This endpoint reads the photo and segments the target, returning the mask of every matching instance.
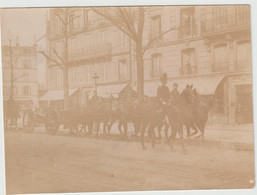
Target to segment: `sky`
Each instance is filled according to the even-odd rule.
[[[21,46],[33,46],[36,40],[46,33],[46,17],[48,12],[48,8],[22,8],[18,9],[1,9],[1,45],[5,45],[9,44],[9,38],[11,38],[13,44],[15,44],[17,35],[19,37],[19,41]],[[42,55],[38,54],[38,80],[41,84],[45,82],[45,65],[46,61]],[[37,47],[38,51],[41,50],[45,50],[45,45],[46,39],[42,39],[41,41],[37,42]]]

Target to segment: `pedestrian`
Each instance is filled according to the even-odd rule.
[[[190,61],[187,61],[186,66],[185,64],[186,74],[192,74],[192,69]]]

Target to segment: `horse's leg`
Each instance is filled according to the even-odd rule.
[[[123,121],[121,120],[119,120],[118,128],[120,132],[122,139],[124,135],[123,136],[122,128],[121,128],[123,125]]]
[[[167,123],[165,126],[164,132],[165,130],[165,136],[167,143],[169,143],[169,139],[168,134],[169,125]]]
[[[112,117],[111,118],[108,125],[108,136],[110,136],[110,132],[113,125],[115,121],[115,119],[116,118]]]
[[[152,148],[156,147],[155,146],[155,141],[154,128],[155,130],[153,123],[151,123],[148,128],[148,135],[152,143]]]
[[[172,153],[173,150],[173,146],[176,136],[178,129],[177,125],[175,125],[174,122],[171,128],[172,128],[172,133],[171,134],[169,144],[170,142],[170,149]]]
[[[90,136],[92,135],[93,129],[93,124],[94,124],[92,120],[90,118],[87,123],[88,128],[88,132],[87,135]]]
[[[146,128],[146,126],[143,122],[140,127],[141,137],[141,144],[143,149],[147,149],[146,148],[144,144],[144,136]]]
[[[190,130],[191,128],[189,124],[184,125],[186,126],[187,136],[188,137],[192,136],[191,135]]]
[[[192,136],[198,133],[199,130],[197,125],[194,123],[190,125],[192,126],[190,127],[195,131],[190,135]]]
[[[133,124],[135,133],[135,136],[137,136],[140,130],[140,127],[139,122],[135,121]]]
[[[201,135],[197,136],[197,138],[202,137],[202,140],[204,140],[204,131],[205,125],[202,121],[200,122],[196,125],[199,129],[199,130],[201,133]]]
[[[100,127],[100,122],[98,121],[94,123],[94,128],[96,128],[96,138],[99,138],[99,135],[98,135]]]
[[[124,129],[124,136],[125,140],[127,140],[128,142],[127,131],[128,127],[128,123],[124,121],[123,127]]]
[[[161,140],[161,131],[163,126],[162,122],[160,125],[159,123],[157,127],[158,129],[158,140]]]
[[[178,127],[178,132],[180,139],[181,146],[184,154],[188,153],[187,152],[184,145],[184,141],[183,138],[184,140],[183,135],[182,125]]]

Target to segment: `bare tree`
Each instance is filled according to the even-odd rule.
[[[56,66],[60,68],[62,70],[63,74],[63,80],[64,100],[64,110],[68,110],[69,108],[69,91],[68,72],[68,29],[69,25],[68,8],[61,9],[60,14],[57,14],[57,16],[63,27],[61,31],[63,42],[63,51],[64,51],[63,55],[58,54],[56,50],[54,48],[52,51],[55,56],[56,57],[52,57],[52,56],[47,54],[43,51],[39,51],[48,61],[52,63],[51,65],[48,64],[49,67]]]
[[[105,8],[99,7],[101,8],[92,8],[92,10],[109,21],[134,41],[136,49],[137,76],[137,89],[139,101],[142,101],[144,96],[144,61],[143,57],[145,52],[151,45],[162,37],[167,33],[175,29],[170,29],[164,32],[160,32],[159,36],[156,36],[147,42],[147,44],[143,45],[143,34],[145,22],[145,15],[146,9],[143,7],[111,7]]]

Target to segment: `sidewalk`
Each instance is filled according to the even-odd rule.
[[[215,143],[219,143],[219,144],[228,146],[233,147],[237,149],[242,149],[253,150],[254,148],[254,133],[253,124],[249,124],[245,125],[215,125],[207,126],[205,130],[205,141]]]

